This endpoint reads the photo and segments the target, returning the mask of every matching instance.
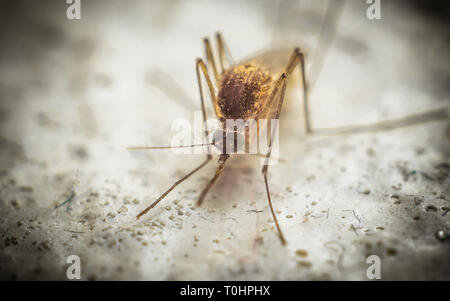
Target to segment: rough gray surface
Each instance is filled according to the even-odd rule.
[[[299,90],[292,88],[282,117],[281,156],[286,161],[270,168],[269,176],[274,205],[288,242],[286,247],[281,246],[268,209],[258,158],[233,158],[202,207],[193,206],[199,192],[213,173],[213,163],[170,194],[164,202],[137,222],[135,216],[175,181],[202,161],[204,157],[192,155],[175,155],[167,151],[131,152],[125,149],[131,145],[160,145],[170,143],[172,121],[177,118],[191,118],[199,105],[193,59],[202,55],[201,38],[222,30],[235,59],[244,58],[272,43],[277,47],[302,46],[310,58],[326,3],[317,1],[287,2],[280,9],[276,1],[134,1],[82,1],[82,21],[66,20],[64,2],[11,1],[2,11],[0,73],[0,279],[66,279],[66,257],[74,253],[82,259],[82,279],[215,280],[269,280],[299,279],[366,280],[367,255],[376,254],[382,258],[382,279],[450,279],[449,239],[440,241],[435,235],[438,229],[450,233],[450,214],[445,214],[450,205],[450,128],[448,119],[379,133],[305,139],[301,128]],[[338,27],[338,33],[311,96],[314,127],[326,127],[375,122],[448,106],[449,52],[447,26],[419,14],[404,2],[383,1],[382,21],[368,21],[364,2],[348,1]],[[171,80],[156,74],[170,74],[188,97],[184,97]],[[69,199],[68,204],[54,208]]]

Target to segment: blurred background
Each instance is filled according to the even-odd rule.
[[[367,256],[376,254],[381,258],[382,280],[450,280],[450,212],[450,125],[447,119],[376,133],[316,138],[304,137],[299,84],[293,78],[281,119],[280,154],[284,161],[269,169],[272,200],[289,245],[281,246],[268,207],[258,158],[233,158],[200,209],[193,206],[199,193],[215,171],[212,163],[173,191],[163,202],[138,221],[134,217],[178,179],[203,161],[203,155],[175,155],[169,151],[128,151],[130,145],[169,145],[173,135],[172,122],[179,117],[192,121],[200,105],[195,70],[195,58],[203,57],[202,38],[221,31],[236,62],[266,50],[302,48],[306,55],[308,75],[318,57],[314,56],[328,1],[121,1],[81,0],[81,20],[68,20],[66,1],[22,1],[4,1],[0,14],[0,280],[65,280],[68,255],[78,255],[81,260],[81,275],[83,280],[367,280]],[[333,24],[328,47],[310,95],[313,127],[319,128],[365,124],[449,107],[450,68],[448,63],[450,46],[449,6],[446,1],[381,1],[381,20],[368,20],[366,13],[369,3],[348,0]]]

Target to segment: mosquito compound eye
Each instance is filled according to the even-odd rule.
[[[223,141],[224,140],[223,135],[224,132],[221,130],[216,130],[213,135],[213,143],[216,148],[222,153],[223,153],[224,144]]]
[[[216,130],[213,135],[213,141],[214,145],[221,153],[232,154],[238,151],[245,151],[245,143],[244,136],[237,132],[225,132],[221,130]]]

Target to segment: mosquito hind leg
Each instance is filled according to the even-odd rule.
[[[286,73],[291,74],[298,64],[300,68],[302,89],[303,93],[303,110],[305,125],[305,130],[307,135],[331,135],[354,134],[369,132],[383,131],[403,127],[434,121],[446,119],[449,117],[446,108],[443,108],[431,111],[416,114],[397,119],[388,120],[369,124],[358,125],[327,128],[317,128],[313,129],[311,123],[311,118],[310,107],[308,97],[309,92],[308,83],[306,79],[304,57],[299,48],[296,48],[293,53],[286,68]]]
[[[318,77],[325,57],[330,47],[330,43],[335,35],[335,27],[342,12],[345,0],[331,1],[329,2],[324,22],[322,26],[318,44],[315,51],[314,62],[310,69],[309,80],[306,79],[305,64],[304,56],[300,49],[296,48],[290,59],[286,68],[286,72],[290,75],[298,64],[299,65],[303,98],[303,111],[305,126],[305,131],[307,135],[331,135],[354,134],[369,132],[382,131],[419,124],[427,122],[448,119],[448,113],[446,108],[444,108],[416,114],[397,119],[389,120],[368,124],[327,128],[312,128],[312,120],[309,99],[309,95],[312,85]]]
[[[314,130],[312,134],[315,136],[324,136],[345,135],[365,133],[384,131],[392,130],[394,129],[411,126],[434,121],[445,120],[449,118],[446,107],[439,109],[415,114],[396,119],[387,120],[368,124],[345,126],[326,128],[319,128]]]
[[[311,117],[309,105],[308,94],[308,86],[306,78],[305,69],[305,62],[304,55],[298,47],[296,47],[290,58],[287,66],[285,72],[289,75],[291,75],[297,65],[300,65],[301,84],[302,88],[303,96],[303,107],[304,125],[306,134],[311,134],[312,132]]]

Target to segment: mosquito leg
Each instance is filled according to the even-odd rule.
[[[315,49],[313,63],[310,68],[309,85],[307,84],[305,68],[304,56],[300,49],[296,48],[289,61],[286,71],[290,76],[297,64],[300,64],[300,70],[302,83],[303,99],[303,110],[305,131],[307,135],[313,133],[311,122],[310,108],[308,98],[310,88],[312,87],[319,74],[323,64],[325,57],[336,34],[336,25],[341,15],[346,0],[329,0],[327,8],[318,39],[317,45]]]
[[[274,113],[272,110],[272,118],[279,119],[279,118],[283,103],[287,84],[288,75],[287,73],[283,73],[275,84],[275,86],[269,100],[269,102],[272,107],[276,106]],[[269,162],[271,154],[273,137],[276,133],[276,127],[271,128],[271,132],[269,142],[269,148],[266,157],[264,165],[262,169],[262,173],[264,177],[265,184],[267,197],[271,213],[280,236],[281,243],[286,246],[286,241],[280,227],[274,210],[272,205],[269,188],[267,176]]]
[[[445,120],[449,118],[446,108],[442,108],[436,110],[415,114],[407,116],[402,118],[383,121],[369,124],[337,127],[329,128],[325,128],[315,129],[312,134],[315,136],[327,136],[340,135],[355,134],[373,132],[392,130],[393,129],[411,126],[428,122],[441,120]]]
[[[216,39],[219,57],[220,64],[222,72],[229,68],[231,68],[230,67],[232,63],[232,57],[230,52],[221,34],[222,33],[217,32],[216,35]],[[227,57],[228,54],[228,59]]]
[[[217,88],[219,85],[219,73],[218,73],[214,58],[209,40],[206,36],[203,40],[206,54],[207,62],[210,68],[212,68],[213,73],[216,85]]]
[[[215,98],[216,100],[214,89],[206,66],[203,61],[199,58],[196,62],[196,71],[200,94],[201,106],[205,128],[205,132],[204,133],[207,138],[209,136],[209,132],[206,124],[207,116],[204,100],[200,75],[200,71],[202,71],[206,79],[210,92],[212,101],[215,103]],[[154,207],[168,194],[177,186],[181,183],[199,170],[209,162],[213,158],[209,150],[208,152],[206,160],[195,169],[176,182],[154,202],[140,213],[139,213],[137,217],[138,219],[145,214]],[[144,147],[144,149],[150,149],[153,147]],[[208,151],[210,147],[208,144]],[[158,148],[157,146],[153,148]],[[172,148],[172,147],[166,147],[168,148]],[[162,148],[167,148],[165,147],[161,147]]]
[[[419,124],[427,122],[441,120],[449,118],[446,107],[432,111],[415,114],[398,119],[390,120],[363,125],[346,126],[340,127],[317,129],[312,129],[311,122],[311,117],[308,98],[309,90],[306,79],[304,57],[299,48],[296,48],[293,53],[286,68],[286,73],[291,74],[298,63],[300,65],[300,69],[304,102],[303,101],[304,109],[303,111],[304,115],[306,135],[330,135],[353,134],[368,132],[382,131]]]
[[[330,0],[327,9],[322,25],[309,74],[309,79],[308,84],[306,79],[304,57],[298,48],[294,52],[288,64],[286,71],[290,75],[297,64],[300,64],[300,69],[304,102],[303,101],[304,111],[304,117],[306,134],[311,135],[331,135],[354,134],[389,130],[402,127],[410,126],[427,122],[441,120],[450,118],[446,108],[415,114],[398,119],[390,120],[363,125],[347,126],[331,128],[316,129],[312,130],[310,108],[308,97],[313,85],[317,79],[323,64],[324,59],[336,34],[335,28],[344,7],[345,0],[336,1]]]
[[[288,64],[285,71],[289,76],[293,71],[298,64],[300,65],[300,71],[302,88],[303,96],[303,110],[305,131],[307,135],[312,133],[311,119],[309,106],[308,95],[308,86],[306,78],[305,69],[304,56],[299,47],[295,49],[289,60]]]
[[[197,58],[196,63],[196,72],[199,89],[203,119],[205,129],[204,133],[207,139],[209,136],[209,132],[206,121],[207,121],[207,116],[204,98],[203,94],[202,83],[201,79],[200,72],[202,72],[206,80],[209,89],[211,100],[217,116],[220,116],[218,110],[217,105],[217,100],[215,90],[213,85],[207,68],[205,64],[201,58]],[[210,151],[210,146],[208,146],[208,158],[213,158]]]
[[[313,130],[312,131],[311,117],[309,100],[308,95],[309,94],[308,89],[308,85],[306,79],[305,67],[304,60],[304,56],[298,51],[300,55],[300,70],[303,90],[303,110],[305,126],[305,130],[306,134],[311,134]]]
[[[207,194],[217,180],[224,168],[226,160],[229,158],[229,155],[222,155],[219,160],[219,165],[213,177],[208,183],[206,187],[204,188],[197,201],[197,206],[200,206],[202,203]]]
[[[265,184],[268,201],[270,209],[278,231],[280,236],[280,238],[282,245],[286,245],[287,244],[286,239],[285,239],[280,227],[273,208],[271,200],[269,188],[268,184],[267,175],[266,173],[263,174],[264,178]]]
[[[279,78],[275,84],[275,86],[268,102],[272,109],[275,105],[275,111],[271,110],[271,119],[279,120],[280,115],[284,99],[287,83],[288,73],[283,73]],[[262,172],[267,174],[267,169],[269,164],[269,160],[271,155],[272,144],[273,138],[276,132],[276,127],[272,127],[271,131],[268,149]]]
[[[177,186],[181,183],[199,170],[207,164],[207,163],[212,159],[208,157],[205,161],[196,168],[177,181],[165,192],[155,201],[149,206],[137,215],[137,219],[144,215],[150,210],[154,207],[168,194]]]

